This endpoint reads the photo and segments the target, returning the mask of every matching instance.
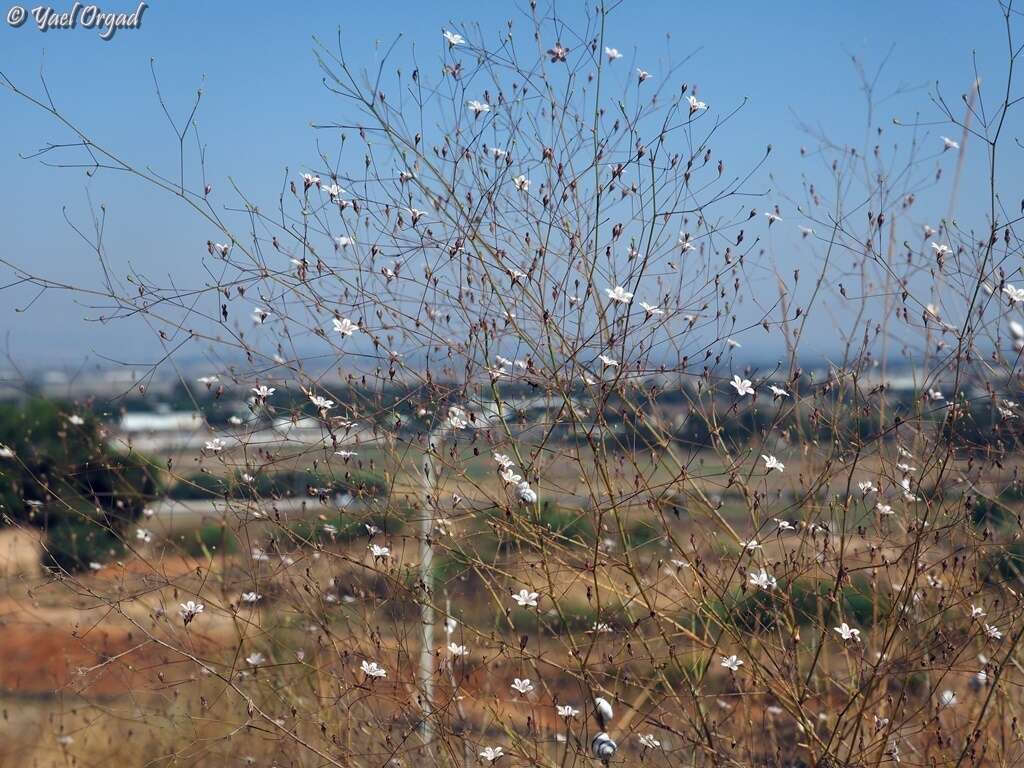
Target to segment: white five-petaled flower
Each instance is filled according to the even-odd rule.
[[[994,625],[984,624],[984,631],[986,635],[991,639],[998,640],[1002,639],[1003,635],[1002,631],[995,626]]]
[[[346,337],[350,336],[358,329],[358,325],[357,325],[347,318],[338,319],[334,317],[332,320],[334,331]]]
[[[241,597],[242,602],[251,604],[259,601],[263,597],[258,593],[254,591],[250,592],[242,592]]]
[[[875,504],[875,509],[879,515],[886,516],[894,514],[893,509],[891,505],[887,505],[880,502]]]
[[[264,385],[260,385],[251,389],[257,400],[265,400],[272,396],[276,392],[275,388]]]
[[[860,642],[860,630],[849,626],[845,621],[840,626],[834,627],[834,631],[840,635],[842,639],[847,641],[852,640]]]
[[[744,661],[740,659],[734,654],[727,657],[721,657],[720,665],[725,668],[729,669],[733,672],[737,672],[744,663]]]
[[[776,470],[781,473],[784,472],[785,465],[773,455],[768,455],[762,454],[762,458],[765,463],[766,471]]]
[[[599,358],[605,367],[618,367],[620,363],[616,360],[603,354],[599,354]]]
[[[612,706],[607,700],[602,697],[596,697],[594,703],[595,713],[601,727],[604,728],[610,723],[614,716]]]
[[[387,676],[387,671],[379,665],[376,661],[363,660],[360,668],[364,675],[369,678],[383,678]]]
[[[524,679],[514,678],[514,680],[510,687],[521,694],[526,694],[534,690],[534,686],[529,678]]]
[[[528,192],[531,184],[531,181],[524,175],[520,175],[513,178],[513,183],[518,191]]]
[[[310,393],[308,396],[310,401],[319,411],[324,412],[334,407],[335,403],[327,398]]]
[[[651,76],[649,72],[641,68],[637,68],[638,81],[641,83],[650,78]]]
[[[741,397],[748,395],[753,395],[755,391],[750,380],[741,378],[739,375],[734,375],[732,381],[729,382],[732,387],[736,390],[738,396]]]
[[[479,753],[479,756],[490,763],[494,762],[503,756],[503,747],[492,747],[488,746]]]
[[[145,543],[150,543],[153,538],[153,534],[148,530],[144,528],[138,528],[136,531],[136,539]]]
[[[640,302],[641,306],[644,310],[647,317],[657,316],[664,315],[664,310],[655,305],[648,304],[647,302]]]
[[[777,580],[773,575],[769,574],[766,570],[762,569],[759,573],[749,573],[749,580],[751,584],[767,591],[777,587]]]
[[[225,444],[223,440],[219,438],[215,438],[205,443],[204,449],[211,452],[219,452],[223,450],[225,446]]]
[[[983,608],[971,604],[971,612],[970,614],[972,619],[981,618],[987,615]]]
[[[484,102],[477,100],[471,100],[466,105],[474,112],[475,116],[479,116],[479,115],[490,111],[490,105]]]
[[[524,588],[512,595],[513,599],[517,602],[520,607],[537,607],[538,603],[539,593],[530,591]]]
[[[450,642],[448,645],[449,654],[455,657],[467,656],[470,653],[465,645],[460,645],[454,642]]]
[[[689,105],[691,114],[698,111],[706,110],[708,108],[704,101],[699,101],[696,97],[691,94],[688,98]]]
[[[460,34],[448,31],[449,30],[443,30],[443,37],[448,43],[450,48],[463,44],[465,41],[464,37]]]
[[[612,62],[623,57],[623,56],[616,48],[612,47],[605,47],[604,51],[610,63]]]
[[[368,548],[370,550],[372,557],[376,559],[382,559],[390,557],[390,550],[388,547],[375,544],[371,544]]]
[[[945,256],[951,253],[951,248],[947,245],[933,242],[929,245],[935,252],[936,256]]]
[[[335,236],[335,243],[338,248],[344,249],[354,244],[354,240],[351,236]]]
[[[804,238],[814,234],[814,230],[811,228],[806,226],[800,225],[798,228]]]
[[[960,148],[959,143],[954,140],[950,138],[945,136],[941,136],[943,143],[943,151],[946,151],[952,149],[956,150]]]
[[[872,481],[868,480],[858,482],[858,487],[863,496],[871,493],[879,491],[875,486]]]
[[[786,390],[775,385],[769,385],[769,388],[775,397],[789,397],[790,393]]]
[[[743,550],[752,552],[763,547],[756,539],[752,539],[748,541],[741,540],[739,544]]]
[[[181,604],[179,612],[186,626],[197,616],[203,612],[205,607],[202,603],[191,600]]]
[[[254,652],[246,658],[246,662],[250,665],[255,667],[260,665],[266,660],[263,654],[259,652]]]
[[[643,734],[638,737],[641,744],[645,749],[657,749],[662,744],[655,737],[653,734]]]
[[[626,291],[624,287],[620,285],[617,285],[612,288],[606,288],[605,292],[608,298],[613,301],[625,304],[628,304],[632,299],[634,294],[632,292]]]
[[[1012,303],[1017,303],[1024,302],[1024,289],[1015,287],[1015,286],[1008,284],[1003,287],[1003,291],[1011,302]]]
[[[579,713],[578,709],[575,708],[570,705],[557,705],[556,709],[558,716],[568,719],[576,717]]]

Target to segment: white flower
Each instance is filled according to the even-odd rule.
[[[940,706],[944,708],[954,706],[958,701],[955,691],[947,689],[940,694]]]
[[[930,389],[928,392],[928,396],[931,400],[936,401],[941,401],[945,400],[944,396],[941,391],[934,389]]]
[[[579,711],[570,705],[557,705],[556,709],[558,716],[568,719],[576,717],[579,713]]]
[[[951,253],[951,250],[949,246],[945,244],[940,244],[935,242],[931,242],[930,246],[935,252],[936,256],[939,257],[945,256]]]
[[[494,452],[491,456],[497,464],[503,469],[507,469],[515,465],[514,464],[513,460],[505,454]]]
[[[180,614],[185,625],[188,625],[193,619],[204,611],[205,607],[203,604],[192,600],[187,601],[187,602],[180,604]]]
[[[457,406],[449,407],[448,416],[448,425],[453,429],[457,430],[467,427],[468,423],[465,410]]]
[[[346,461],[353,457],[358,456],[358,452],[354,451],[344,450],[339,450],[334,452],[334,454],[346,460]]]
[[[142,528],[138,528],[136,531],[136,539],[145,543],[150,543],[153,538],[153,534],[146,529]]]
[[[258,666],[264,662],[265,658],[262,653],[258,652],[254,652],[245,659],[248,664],[252,666]]]
[[[490,111],[490,105],[486,103],[475,100],[471,100],[466,105],[474,112],[476,116]]]
[[[872,481],[868,480],[858,482],[858,487],[863,496],[871,493],[879,491],[874,485]]]
[[[984,632],[990,639],[999,640],[1003,638],[1003,633],[995,626],[987,624],[984,624]]]
[[[607,296],[610,300],[625,304],[627,304],[633,299],[633,293],[626,291],[621,285],[617,285],[613,288],[606,288],[605,291]]]
[[[774,469],[781,473],[784,472],[785,465],[781,462],[773,455],[766,455],[762,454],[762,459],[764,460],[766,469],[769,472]]]
[[[732,348],[741,348],[742,344],[734,339],[728,338],[726,341],[727,345]]]
[[[639,82],[641,83],[650,78],[651,76],[649,72],[641,68],[637,68],[637,73]]]
[[[343,318],[340,320],[333,317],[332,322],[334,327],[334,331],[346,337],[350,336],[358,329],[358,325],[355,324],[347,318]]]
[[[205,385],[209,388],[211,385],[219,382],[218,376],[214,375],[210,375],[206,376],[198,377],[197,382]]]
[[[777,581],[775,577],[763,569],[758,573],[749,573],[749,580],[751,584],[765,590],[770,590],[777,587]]]
[[[610,63],[618,59],[622,58],[622,54],[615,48],[611,47],[605,47],[604,51],[606,56],[607,56]]]
[[[781,221],[781,216],[776,212],[771,211],[764,214],[767,218],[770,225],[777,221]]]
[[[270,311],[263,308],[256,307],[253,311],[252,317],[254,322],[258,324],[263,324],[270,315]]]
[[[1007,296],[1011,302],[1011,303],[1024,302],[1024,289],[1018,288],[1012,285],[1008,284],[1003,287],[1003,291]]]
[[[466,43],[464,37],[460,34],[448,31],[449,30],[443,30],[443,37],[448,43],[450,48]]]
[[[450,635],[454,633],[458,626],[458,622],[454,618],[448,617],[445,621],[445,630],[446,634]]]
[[[783,519],[774,518],[774,522],[776,522],[779,531],[786,531],[795,530],[795,526],[789,522]]]
[[[708,108],[705,102],[697,100],[696,97],[691,94],[688,98],[689,105],[691,114],[698,111],[705,110]]]
[[[13,450],[9,447],[3,444],[0,444],[0,458],[14,458],[15,455]]]
[[[304,184],[304,188],[307,189],[313,185],[319,186],[321,182],[320,176],[313,175],[305,172],[302,176]]]
[[[739,544],[743,550],[749,551],[751,552],[762,548],[762,544],[758,543],[756,539],[751,540],[747,541],[740,540]]]
[[[880,503],[876,503],[875,508],[879,515],[886,516],[894,514],[893,510],[891,506],[878,502]]]
[[[259,601],[262,597],[259,593],[255,592],[243,592],[241,595],[242,602],[249,603],[255,603]]]
[[[661,743],[657,740],[653,734],[645,734],[643,735],[639,735],[639,741],[644,748],[653,749],[660,747]]]
[[[336,247],[340,249],[344,249],[354,244],[354,239],[349,236],[336,236],[335,239]]]
[[[537,607],[538,603],[539,593],[530,591],[524,588],[519,591],[520,592],[512,595],[513,599],[517,602],[520,607]]]
[[[525,175],[519,175],[512,180],[517,190],[524,192],[530,191],[529,190],[531,182]]]
[[[744,661],[740,659],[735,655],[731,655],[727,657],[721,657],[720,665],[725,668],[729,669],[733,672],[737,672],[744,663]]]
[[[677,243],[684,253],[691,250],[695,250],[695,246],[690,241],[690,237],[689,233],[680,232],[680,234]]]
[[[848,641],[852,639],[859,642],[860,638],[860,629],[850,627],[845,621],[840,626],[833,628],[842,638],[844,640]]]
[[[511,684],[511,688],[524,695],[534,690],[534,687],[529,678],[524,679],[514,678],[514,682]]]
[[[364,675],[370,678],[383,678],[387,676],[386,670],[379,666],[376,661],[363,660],[360,668]]]
[[[223,440],[219,438],[214,438],[214,439],[205,443],[205,450],[212,452],[219,452],[223,450],[225,446],[225,444]]]
[[[487,747],[479,753],[480,757],[487,761],[492,763],[494,762],[503,756],[503,747]]]
[[[369,548],[374,559],[390,557],[390,550],[388,547],[372,544]]]
[[[955,150],[960,148],[959,143],[950,138],[945,136],[941,136],[943,143],[943,152],[951,149]]]
[[[91,571],[99,571],[103,569],[103,565],[98,562],[93,561],[88,564]]]
[[[640,302],[641,306],[645,312],[648,317],[664,315],[664,311],[655,305],[651,305],[646,302]]]
[[[322,191],[327,193],[331,198],[337,198],[344,194],[344,190],[336,183],[332,183],[332,184],[326,187],[321,187]]]
[[[972,619],[981,618],[987,615],[983,608],[971,604],[971,611],[970,615]]]
[[[251,389],[258,400],[265,400],[272,396],[276,392],[275,388],[264,385],[260,385]]]
[[[451,642],[448,646],[448,650],[451,655],[456,657],[467,656],[469,652],[465,645],[461,645]]]
[[[804,226],[798,226],[798,228],[804,238],[814,234],[814,230],[812,228]]]
[[[734,375],[732,381],[728,382],[733,386],[739,396],[752,395],[755,391],[750,380],[748,379],[743,379],[738,375]]]
[[[80,416],[76,414],[73,414],[69,416],[68,415],[67,419],[69,423],[75,426],[80,426],[84,424],[84,419]]]
[[[789,397],[790,393],[784,389],[773,385],[769,385],[769,388],[772,392],[775,397]]]
[[[319,411],[324,412],[334,407],[335,403],[327,398],[309,393],[308,397],[310,401]]]
[[[618,361],[603,354],[600,354],[599,357],[605,367],[616,367],[620,365]]]

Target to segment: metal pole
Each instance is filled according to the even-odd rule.
[[[419,669],[419,680],[422,699],[423,717],[421,728],[421,735],[429,755],[431,751],[432,730],[430,719],[432,712],[434,632],[435,613],[432,605],[433,577],[432,567],[433,553],[431,538],[434,525],[434,506],[432,490],[436,481],[432,454],[435,442],[439,442],[444,428],[437,428],[430,433],[421,468],[424,497],[424,510],[421,519],[420,558],[420,577],[424,592],[421,602],[421,619],[422,633]]]

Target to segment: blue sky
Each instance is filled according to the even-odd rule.
[[[340,24],[348,58],[361,65],[374,62],[374,41],[389,41],[400,31],[422,60],[441,56],[440,30],[457,22],[479,22],[484,30],[496,30],[510,16],[522,18],[522,3],[474,2],[294,3],[158,1],[145,11],[142,29],[120,31],[107,43],[88,29],[39,31],[30,22],[16,30],[0,23],[0,69],[16,83],[38,93],[41,65],[57,105],[97,139],[135,161],[173,172],[177,145],[154,94],[148,61],[155,57],[165,98],[180,117],[199,86],[205,91],[199,119],[211,180],[224,189],[229,178],[264,201],[276,196],[286,166],[296,172],[316,164],[315,135],[309,123],[341,118],[339,100],[323,89],[311,46],[314,34],[332,40]],[[883,112],[906,119],[940,117],[929,98],[937,80],[955,101],[973,80],[972,51],[977,50],[979,70],[1001,81],[1005,58],[1001,16],[995,2],[916,2],[672,2],[627,2],[615,12],[605,40],[654,73],[669,46],[676,60],[695,51],[681,78],[700,84],[702,96],[722,105],[750,101],[716,145],[716,156],[754,158],[771,142],[776,149],[758,185],[797,192],[801,170],[797,149],[808,142],[792,113],[859,147],[863,140],[864,108],[850,54],[875,67],[893,49],[879,89],[886,93],[901,85],[913,88],[883,105]],[[129,265],[149,273],[202,276],[194,246],[211,235],[200,223],[165,196],[109,172],[90,179],[81,171],[49,168],[20,156],[69,137],[31,105],[0,89],[0,206],[5,257],[50,277],[79,286],[98,286],[100,271],[96,258],[63,218],[89,228],[89,200],[107,207],[106,241],[113,268],[123,274]],[[0,291],[0,350],[23,364],[77,364],[84,356],[148,363],[157,355],[150,330],[137,320],[103,324],[83,320],[90,312],[67,295],[45,294],[25,312],[14,311],[31,300],[35,292],[22,289]],[[835,334],[821,327],[808,341],[826,352]],[[580,3],[558,3],[558,13],[570,21],[580,13]],[[0,265],[0,286],[10,281],[10,271]],[[129,10],[133,3],[123,0],[110,9]],[[1008,154],[1008,174],[1020,161]],[[936,125],[933,135],[950,132]]]

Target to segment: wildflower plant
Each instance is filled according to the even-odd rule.
[[[208,226],[210,240],[192,248],[210,278],[200,286],[107,269],[103,294],[81,297],[101,315],[144,316],[166,347],[201,349],[214,370],[188,383],[197,398],[233,397],[245,405],[189,457],[203,472],[189,477],[179,457],[154,457],[152,469],[177,488],[209,486],[211,517],[236,546],[185,548],[175,528],[155,520],[117,534],[126,554],[92,572],[53,571],[61,595],[105,608],[102,622],[128,631],[136,644],[99,665],[133,670],[132,719],[189,764],[219,765],[227,754],[287,765],[654,763],[668,765],[1017,765],[1024,754],[1019,734],[1022,558],[1018,540],[1024,290],[1013,185],[1000,172],[1021,98],[1013,67],[1020,52],[1017,16],[1003,8],[1009,48],[998,96],[976,86],[957,104],[936,89],[934,122],[883,122],[873,75],[863,74],[869,147],[810,132],[802,188],[782,191],[760,184],[774,155],[768,142],[753,163],[737,168],[717,143],[723,127],[744,120],[736,94],[704,93],[681,61],[649,58],[613,37],[615,9],[590,8],[577,30],[530,4],[530,14],[494,35],[471,25],[449,25],[411,67],[396,41],[368,71],[351,64],[349,44],[322,42],[316,52],[337,121],[318,122],[317,166],[288,172],[281,194],[243,191],[207,177],[206,157],[168,173],[130,163],[46,99],[4,78],[6,88],[51,116],[72,140],[51,142],[43,158],[160,190]],[[985,168],[986,212],[967,222],[937,203],[959,184],[963,152]],[[826,361],[800,351],[809,323],[835,323],[840,354]],[[763,337],[778,339],[785,351],[774,366],[745,365],[742,355]],[[58,747],[113,755],[122,745],[83,733]],[[105,712],[106,699],[89,691],[99,669],[83,671],[79,713]],[[772,245],[785,231],[802,267],[784,272]],[[915,372],[909,392],[892,385],[899,358]],[[68,287],[20,267],[21,279],[46,290]],[[174,121],[180,146],[197,128],[189,121]],[[110,261],[100,234],[90,244],[106,265]],[[283,467],[302,480],[273,484]],[[67,715],[83,729],[91,714]]]

